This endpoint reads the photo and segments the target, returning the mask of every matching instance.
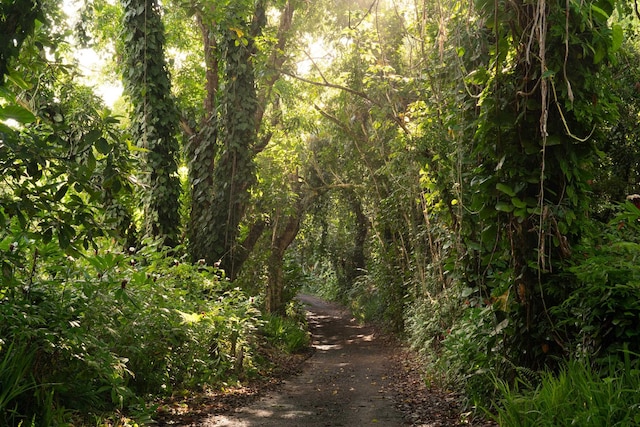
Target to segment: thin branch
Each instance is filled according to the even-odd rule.
[[[378,0],[374,0],[372,4],[369,7],[367,11],[358,22],[358,23],[351,27],[350,16],[349,14],[349,29],[356,29],[364,20],[369,15],[370,15],[373,9],[376,5],[378,2]]]
[[[326,87],[340,90],[357,96],[365,100],[378,107],[383,107],[380,103],[373,100],[365,93],[351,88],[326,81],[320,82],[312,80],[299,76],[287,71],[283,70],[282,73],[302,82],[321,87]],[[406,126],[406,125],[402,119],[393,114],[386,115],[401,128],[405,134],[411,136],[411,131]],[[322,111],[318,107],[314,105],[318,111]]]
[[[327,191],[340,189],[341,190],[350,189],[348,190],[358,189],[362,189],[366,186],[357,184],[345,183],[338,183],[336,184],[326,184],[322,186],[318,187],[314,187],[310,188],[314,193],[319,194]]]
[[[277,40],[268,61],[271,67],[272,72],[265,80],[258,95],[258,106],[255,116],[255,122],[259,131],[265,113],[267,108],[267,102],[270,97],[275,82],[283,75],[281,70],[287,58],[285,53],[288,40],[288,34],[291,29],[292,25],[295,8],[291,1],[288,0],[280,17],[280,21],[277,34]],[[257,146],[262,146],[262,150],[267,145],[262,143]]]
[[[189,125],[187,117],[181,116],[179,122],[180,127],[187,136],[189,138],[193,137],[196,133],[195,129]]]
[[[337,118],[314,104],[314,108],[324,117],[328,119],[335,124],[341,128],[350,136],[355,147],[360,155],[362,160],[370,171],[376,190],[376,192],[380,198],[382,198],[378,182],[376,178],[375,169],[369,163],[367,157],[361,148],[358,142],[361,138],[347,126]]]
[[[324,117],[342,129],[347,135],[351,137],[354,141],[359,139],[359,136],[357,135],[347,126],[336,117],[327,112],[315,104],[313,106],[316,111],[317,111]]]
[[[376,104],[366,93],[358,91],[348,87],[329,82],[323,79],[323,82],[314,81],[297,75],[287,71],[283,69],[282,73],[293,78],[302,82],[310,84],[315,86],[332,88],[341,90],[350,93],[366,100],[372,103],[372,104]]]

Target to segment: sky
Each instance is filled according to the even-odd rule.
[[[117,100],[122,96],[123,88],[121,82],[106,82],[103,76],[102,70],[106,67],[106,61],[93,48],[77,48],[73,52],[74,57],[80,65],[80,70],[85,78],[81,80],[81,83],[93,88],[96,95],[100,96],[104,101],[106,105],[112,108]],[[64,0],[62,8],[65,13],[68,17],[69,24],[73,27],[77,18],[79,9],[83,1],[71,0]]]

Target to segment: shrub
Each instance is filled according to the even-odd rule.
[[[263,333],[272,344],[290,354],[300,352],[308,349],[310,342],[310,337],[305,324],[301,323],[298,319],[273,315],[264,315]]]
[[[614,222],[615,227],[602,233],[605,237],[595,244],[589,242],[582,247],[574,264],[567,270],[570,275],[568,295],[562,303],[552,309],[559,331],[563,331],[567,348],[573,353],[606,357],[616,354],[625,346],[635,352],[640,352],[640,276],[640,244],[633,241],[640,211],[633,206],[629,206]]]
[[[640,372],[637,362],[633,362],[628,353],[623,363],[619,363],[617,358],[613,358],[607,375],[601,376],[599,372],[583,361],[572,360],[556,375],[549,372],[542,374],[542,381],[536,388],[523,381],[517,381],[511,385],[505,381],[496,379],[495,384],[501,395],[494,418],[503,426],[526,427],[601,426],[623,426],[638,425],[640,421]]]
[[[101,249],[89,254],[77,254],[75,259],[67,256],[54,246],[33,244],[14,248],[10,280],[4,280],[0,291],[0,335],[5,341],[0,344],[0,380],[3,384],[15,384],[11,392],[0,390],[0,409],[10,411],[9,426],[21,421],[43,425],[60,424],[73,414],[64,408],[85,417],[105,411],[139,407],[149,395],[160,396],[187,388],[214,386],[254,372],[253,336],[260,322],[255,302],[238,289],[233,287],[213,268],[184,264],[152,246],[136,254]]]

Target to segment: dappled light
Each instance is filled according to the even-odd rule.
[[[403,425],[401,413],[395,409],[387,373],[391,348],[385,343],[371,339],[364,341],[361,337],[373,337],[375,333],[370,326],[362,324],[355,325],[349,321],[350,314],[341,307],[308,295],[302,295],[297,298],[304,302],[309,311],[308,315],[315,353],[306,363],[305,368],[301,374],[286,381],[277,394],[266,396],[230,415],[221,415],[199,421],[203,426],[325,426],[348,426],[375,423],[391,426]]]
[[[0,5],[0,426],[74,426],[127,427],[152,425],[397,426],[639,426],[640,308],[640,83],[640,16],[634,0],[527,1],[289,0],[9,0]]]

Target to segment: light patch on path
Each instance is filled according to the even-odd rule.
[[[394,349],[377,339],[374,329],[368,326],[358,324],[343,308],[311,296],[303,295],[298,298],[308,307],[308,319],[313,338],[315,353],[305,364],[302,373],[287,380],[281,388],[253,402],[251,406],[240,408],[231,414],[213,416],[198,423],[197,426],[216,427],[230,426],[237,427],[343,427],[377,426],[392,427],[405,425],[401,413],[394,407],[392,391],[386,374],[390,363],[389,358]]]

